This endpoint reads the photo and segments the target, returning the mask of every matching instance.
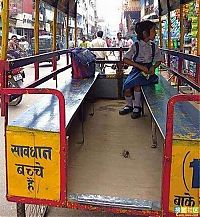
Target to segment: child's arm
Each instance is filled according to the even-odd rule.
[[[123,61],[125,64],[135,67],[142,71],[146,73],[148,73],[148,71],[149,71],[147,67],[144,66],[134,62],[134,61],[131,60],[127,58],[124,58]]]
[[[154,65],[153,64],[149,70],[148,74],[152,75],[155,74],[155,70],[161,63],[161,61],[157,61]]]

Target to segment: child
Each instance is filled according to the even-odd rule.
[[[163,57],[158,47],[152,42],[155,38],[156,34],[156,27],[155,23],[145,20],[147,21],[141,21],[136,24],[135,29],[137,36],[138,41],[134,43],[124,56],[124,60],[123,60],[125,64],[133,66],[131,71],[124,83],[123,89],[125,97],[126,102],[126,106],[118,112],[121,116],[132,112],[131,118],[135,119],[141,117],[141,86],[156,83],[158,82],[158,78],[155,74],[155,69],[160,65],[163,60]],[[134,100],[133,102],[132,95],[132,91],[134,91]]]

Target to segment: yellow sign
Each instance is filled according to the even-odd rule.
[[[177,214],[177,216],[185,215],[183,216],[198,216],[199,205],[200,195],[200,141],[194,141],[180,140],[176,139],[178,140],[173,140],[172,151],[172,159],[170,183],[170,188],[169,209],[170,211]]]
[[[56,200],[56,201],[60,200],[60,140],[59,133],[47,132],[33,131],[21,129],[16,127],[9,127],[6,134],[7,144],[7,166],[8,188],[8,196],[17,196],[38,199]]]

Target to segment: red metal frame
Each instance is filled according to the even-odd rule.
[[[128,209],[116,208],[118,207],[100,206],[101,205],[97,206],[93,205],[81,204],[75,202],[71,202],[67,201],[66,207],[72,209],[86,210],[90,211],[107,212],[113,213],[116,214],[126,214],[128,215],[146,217],[144,216],[153,217],[161,217],[161,211],[147,210]]]
[[[190,101],[200,101],[200,95],[185,95],[179,94],[181,95],[176,95],[170,98],[170,99],[167,106],[167,113],[166,132],[166,136],[164,153],[163,162],[163,179],[162,186],[162,203],[163,217],[175,217],[176,215],[175,213],[171,213],[169,210],[169,204],[170,184],[171,164],[172,155],[172,151],[173,131],[174,110],[175,105],[177,102]]]
[[[196,64],[196,71],[195,82],[200,85],[200,64]]]
[[[2,89],[6,87],[7,83],[7,77],[5,73],[6,73],[6,70],[8,67],[7,61],[3,60],[0,60],[0,82],[1,98],[1,116],[6,116],[6,106],[5,108],[6,104],[5,101],[6,101],[5,97],[2,93]],[[7,122],[7,119],[4,120]]]
[[[37,62],[34,63],[35,73],[35,80],[38,80],[39,78],[39,63]]]
[[[59,201],[55,201],[40,199],[27,198],[23,197],[13,196],[8,196],[8,194],[7,193],[7,198],[9,201],[22,203],[43,204],[51,206],[63,206],[66,204],[67,198],[67,188],[66,190],[67,182],[67,169],[66,164],[68,157],[68,144],[66,140],[65,119],[65,100],[63,94],[59,91],[54,89],[46,88],[23,88],[25,89],[17,88],[2,88],[0,92],[4,95],[19,94],[51,94],[57,96],[58,100],[59,100],[60,114],[60,166],[61,176],[60,183],[61,189],[60,196],[61,200]],[[7,182],[8,184],[7,176],[6,179],[6,184],[8,190]]]

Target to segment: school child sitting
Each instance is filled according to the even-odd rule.
[[[141,86],[152,84],[158,82],[158,77],[155,73],[155,69],[160,65],[164,58],[159,48],[152,42],[155,38],[156,34],[156,24],[150,21],[146,20],[147,21],[142,21],[137,23],[135,27],[135,33],[136,31],[138,41],[135,42],[125,54],[123,59],[124,63],[133,67],[127,78],[124,83],[123,88],[124,95],[125,97],[126,103],[125,107],[120,110],[119,113],[121,115],[125,115],[129,113],[132,113],[131,117],[134,119],[141,117]],[[132,96],[134,91],[134,97]]]

